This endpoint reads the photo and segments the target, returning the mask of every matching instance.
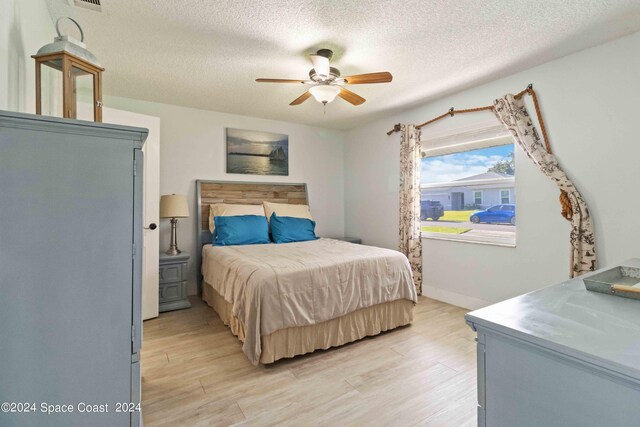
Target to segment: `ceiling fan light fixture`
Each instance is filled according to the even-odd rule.
[[[311,87],[309,91],[316,100],[321,103],[326,104],[332,102],[340,92],[340,87],[337,86],[324,84]]]

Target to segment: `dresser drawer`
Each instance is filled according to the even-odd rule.
[[[183,252],[177,255],[160,254],[159,277],[159,312],[163,312],[188,308],[191,306],[187,294],[187,276],[188,270],[187,268],[189,257],[187,253]]]
[[[159,289],[159,298],[161,303],[168,302],[178,300],[186,298],[186,282],[175,282],[161,285]]]
[[[181,263],[176,263],[174,264],[160,265],[159,278],[160,283],[166,283],[179,281],[183,281],[183,270],[185,264]]]

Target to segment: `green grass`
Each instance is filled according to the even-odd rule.
[[[423,232],[445,233],[448,234],[462,234],[467,232],[471,230],[467,228],[444,227],[442,226],[423,226],[422,229]]]
[[[440,217],[440,221],[464,222],[468,222],[472,213],[477,211],[473,210],[467,210],[463,211],[444,211],[444,216]],[[432,221],[430,218],[428,221]]]

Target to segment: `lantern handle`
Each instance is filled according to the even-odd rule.
[[[59,37],[62,37],[62,34],[60,33],[59,26],[59,22],[64,19],[67,19],[73,22],[77,27],[80,32],[81,38],[80,42],[84,42],[84,33],[81,27],[77,21],[70,17],[68,17],[64,16],[64,17],[57,18],[55,28],[56,26],[56,31]]]

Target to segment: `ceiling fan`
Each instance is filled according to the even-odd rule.
[[[337,95],[353,105],[360,105],[365,102],[365,99],[351,91],[343,87],[346,84],[358,84],[387,83],[392,81],[392,75],[388,72],[380,72],[363,74],[341,77],[340,71],[336,68],[330,66],[329,62],[334,53],[329,49],[319,49],[316,54],[311,54],[310,58],[313,64],[313,68],[309,72],[309,80],[274,79],[266,78],[259,78],[255,80],[258,82],[275,83],[300,83],[312,86],[307,91],[290,103],[291,106],[299,105],[312,96],[319,102],[325,105],[333,101]]]

